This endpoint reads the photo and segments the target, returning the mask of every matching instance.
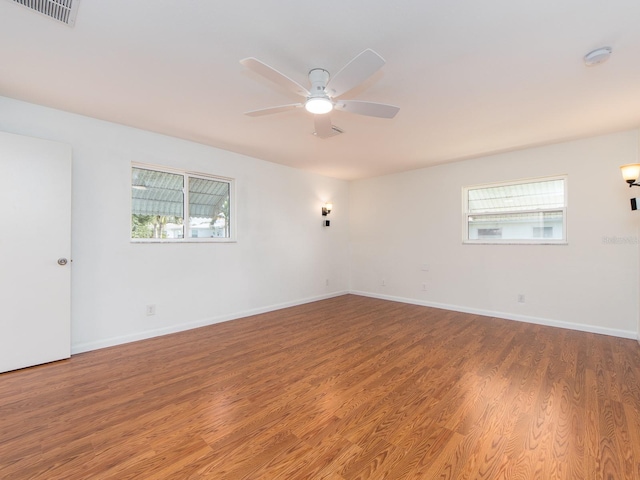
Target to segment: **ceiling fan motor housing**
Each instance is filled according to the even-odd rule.
[[[319,97],[328,98],[328,96],[325,89],[330,77],[329,71],[320,68],[310,70],[308,77],[311,84],[310,94],[310,98]]]

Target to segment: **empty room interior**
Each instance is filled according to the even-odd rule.
[[[640,479],[640,471],[640,193],[640,3],[628,0],[541,2],[384,2],[377,0],[306,2],[248,0],[234,3],[168,0],[0,0],[0,303],[0,479]]]

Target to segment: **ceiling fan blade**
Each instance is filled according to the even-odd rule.
[[[281,86],[297,94],[305,97],[309,95],[309,91],[303,86],[266,64],[255,58],[251,57],[250,58],[246,58],[240,61],[241,64],[256,73]]]
[[[399,107],[391,105],[372,102],[352,100],[337,101],[334,108],[340,110],[357,114],[362,115],[390,119],[394,117],[400,109]]]
[[[381,68],[385,64],[385,60],[379,55],[371,49],[367,49],[358,55],[340,70],[337,74],[332,77],[327,86],[326,90],[331,97],[338,97],[359,85]]]
[[[260,116],[274,114],[296,109],[302,107],[303,105],[301,102],[296,104],[292,104],[266,108],[247,112],[245,112],[245,115],[252,116]]]
[[[329,114],[314,114],[315,135],[320,138],[327,138],[334,135],[331,120]]]

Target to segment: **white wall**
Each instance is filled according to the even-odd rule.
[[[640,193],[624,185],[619,169],[621,164],[637,162],[638,131],[625,132],[443,165],[399,174],[352,182],[350,186],[351,290],[361,294],[496,316],[635,338],[638,330],[638,229],[640,211],[630,211],[629,198]],[[568,173],[568,245],[462,245],[462,186]],[[517,303],[518,294],[525,294],[525,303]],[[428,264],[428,271],[422,271],[422,264]]]
[[[206,146],[0,97],[0,130],[68,143],[73,146],[73,192],[72,349],[74,353],[257,313],[351,291],[360,294],[636,338],[640,329],[638,305],[640,254],[637,241],[640,212],[631,212],[628,198],[639,193],[624,186],[618,165],[637,162],[638,136],[637,130],[455,163],[349,183],[312,174]],[[130,162],[151,163],[237,178],[238,242],[227,244],[133,244],[129,242]],[[568,173],[569,202],[567,246],[462,245],[461,192],[462,186]],[[331,227],[323,229],[320,209],[325,200],[332,200]],[[157,315],[146,317],[145,305],[157,304]],[[525,294],[525,304],[517,303],[517,294]]]
[[[331,296],[348,290],[348,183],[194,143],[0,97],[0,130],[67,143],[73,147],[72,268],[72,353],[176,331]],[[236,178],[238,242],[225,244],[133,244],[129,242],[130,190],[130,167],[132,161],[161,165]],[[322,227],[321,205],[330,199],[334,205],[329,229]],[[146,304],[156,304],[156,316],[146,316]]]

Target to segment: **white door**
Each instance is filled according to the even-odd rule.
[[[64,144],[0,132],[0,373],[70,357],[70,233],[71,201],[71,147]]]

